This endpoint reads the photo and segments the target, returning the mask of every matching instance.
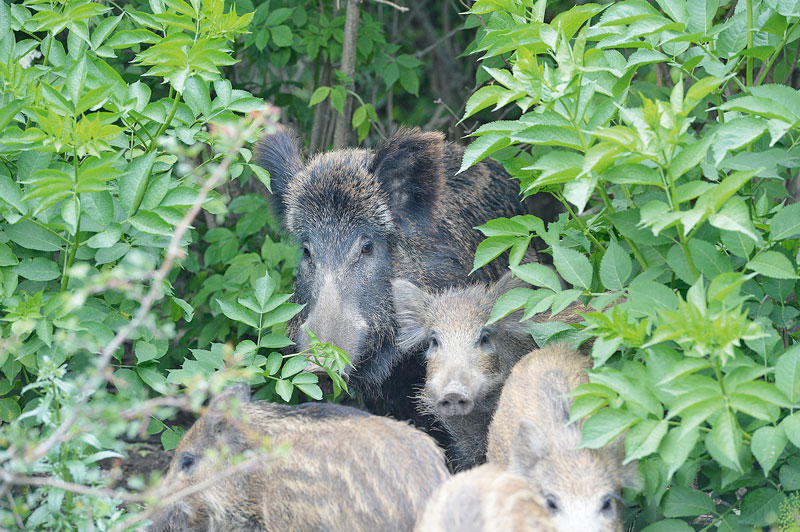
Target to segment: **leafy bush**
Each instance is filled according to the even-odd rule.
[[[485,68],[492,81],[469,97],[465,117],[492,106],[497,109],[516,104],[516,118],[485,123],[478,129],[464,159],[464,168],[492,154],[520,181],[524,194],[544,191],[561,200],[568,212],[546,227],[536,216],[493,220],[480,228],[487,237],[476,251],[476,268],[511,248],[513,273],[536,288],[514,289],[496,304],[493,320],[524,307],[525,318],[547,311],[555,313],[579,298],[592,308],[579,328],[557,323],[530,325],[538,343],[561,340],[578,344],[593,337],[591,382],[575,391],[571,419],[585,418],[583,446],[599,447],[624,434],[627,460],[638,460],[644,486],[630,517],[636,530],[744,530],[794,520],[797,504],[783,504],[800,485],[800,350],[797,340],[800,205],[791,202],[785,186],[797,166],[800,113],[800,93],[782,83],[794,78],[797,53],[793,50],[800,35],[800,10],[795,2],[743,0],[724,6],[717,0],[627,0],[609,5],[578,4],[545,23],[545,1],[477,0],[469,12],[483,23],[471,51],[485,61],[500,57],[502,66]],[[519,262],[534,235],[545,241],[556,269],[570,287],[564,290],[551,269]]]
[[[277,224],[269,216],[261,189],[270,184],[267,172],[250,163],[251,150],[241,147],[259,138],[264,123],[273,128],[276,110],[222,77],[222,69],[236,62],[231,54],[233,40],[245,33],[254,13],[239,15],[220,0],[153,0],[146,11],[75,0],[55,4],[31,0],[18,4],[0,3],[0,292],[0,496],[1,528],[64,530],[129,528],[128,516],[120,504],[143,502],[147,497],[128,492],[146,487],[141,479],[131,478],[117,490],[103,489],[110,479],[97,467],[100,460],[118,457],[128,441],[160,433],[165,449],[176,446],[182,430],[163,423],[179,409],[198,411],[208,393],[218,391],[229,378],[246,378],[259,385],[259,397],[298,401],[300,392],[321,399],[317,376],[306,372],[310,359],[332,375],[337,393],[344,385],[337,374],[349,360],[334,347],[314,342],[309,353],[281,355],[274,350],[292,344],[284,335],[286,321],[301,309],[288,300],[298,249],[279,238]],[[228,177],[238,180],[225,186],[226,195],[240,191],[232,202],[213,188]],[[199,240],[209,244],[203,253],[186,247]],[[205,223],[189,227],[202,208]],[[180,383],[189,391],[175,395]]]

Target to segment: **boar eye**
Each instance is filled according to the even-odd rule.
[[[490,344],[491,340],[491,336],[489,332],[484,331],[481,335],[480,340],[480,345],[482,346],[486,346]]]
[[[309,257],[311,256],[311,252],[309,247],[307,245],[303,245],[303,247],[302,249],[304,257]]]
[[[546,503],[548,511],[552,514],[556,514],[558,512],[559,508],[557,501],[555,496],[551,495],[546,495]]]
[[[183,452],[179,458],[179,466],[182,471],[187,471],[192,468],[195,463],[195,456],[192,454],[187,452]]]
[[[612,497],[608,496],[607,496],[602,500],[601,512],[606,513],[610,512],[612,510],[613,506],[613,502]]]
[[[363,254],[370,254],[373,250],[373,244],[371,241],[367,241],[362,245],[361,252]]]
[[[429,339],[429,348],[434,348],[438,347],[439,344],[437,339],[435,336],[431,336]]]

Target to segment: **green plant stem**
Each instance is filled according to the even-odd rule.
[[[175,115],[177,110],[178,105],[180,101],[180,94],[175,90],[172,107],[165,121],[161,126],[153,137],[148,147],[147,152],[148,153],[152,152],[155,148],[159,137],[164,133],[169,126]],[[149,176],[147,178],[149,181]],[[138,208],[138,204],[136,207]]]
[[[755,83],[756,87],[761,84],[770,70],[775,61],[782,51],[786,43],[789,36],[797,26],[799,22],[795,22],[791,27],[787,29],[781,41],[773,53],[768,60]]]
[[[749,52],[753,47],[753,0],[746,0],[747,36],[746,34],[747,43],[746,48]],[[746,59],[746,83],[747,87],[753,87],[753,57],[749,54]]]
[[[563,204],[569,213],[572,219],[576,221],[581,228],[585,236],[599,248],[599,250],[604,251],[604,246],[592,235],[590,231],[583,221],[576,214],[560,192],[553,193],[559,201]]]
[[[60,289],[63,293],[67,288],[69,280],[69,271],[72,266],[78,249],[80,245],[80,237],[79,239],[81,217],[82,211],[80,204],[80,196],[78,193],[75,200],[78,204],[75,235],[74,236],[74,240],[72,241],[70,250],[63,269],[61,287]]]
[[[690,269],[696,281],[699,277],[699,272],[695,264],[688,245],[688,240],[682,236],[682,228],[679,224],[678,228],[680,236],[680,245],[687,260]]]
[[[631,239],[624,235],[622,237],[630,247],[637,261],[644,270],[648,269],[648,264],[646,260],[636,244]],[[614,208],[608,195],[603,187],[598,187],[602,199],[607,210],[612,214],[616,214],[616,210]],[[629,194],[627,199],[630,199]]]

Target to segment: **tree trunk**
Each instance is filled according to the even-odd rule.
[[[355,71],[357,36],[361,0],[347,0],[341,68],[342,72],[350,79],[354,79]],[[347,146],[351,131],[352,96],[348,94],[345,102],[343,115],[337,115],[334,132],[333,145],[336,150]],[[355,86],[352,82],[347,85],[347,90],[352,90]]]

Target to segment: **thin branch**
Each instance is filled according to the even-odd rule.
[[[401,12],[405,12],[410,11],[408,7],[401,6],[392,2],[388,0],[373,0],[377,3],[384,4],[396,9]]]
[[[342,51],[341,70],[350,81],[346,85],[348,92],[354,89],[355,68],[357,51],[357,40],[361,0],[347,0]],[[333,148],[339,149],[347,146],[351,128],[351,114],[353,99],[351,95],[347,93],[342,115],[336,116],[333,141]]]

